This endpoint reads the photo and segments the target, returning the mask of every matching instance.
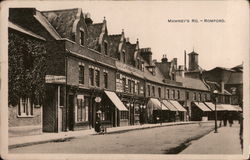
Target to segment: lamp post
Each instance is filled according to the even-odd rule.
[[[214,96],[215,108],[215,129],[214,133],[218,133],[217,126],[217,95],[215,95],[219,92],[216,90],[213,91]]]

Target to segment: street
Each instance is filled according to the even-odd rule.
[[[63,142],[53,142],[28,146],[12,149],[11,148],[10,153],[82,153],[97,154],[95,153],[104,154],[108,153],[115,154],[161,154],[178,153],[180,149],[179,146],[185,146],[184,143],[197,139],[205,135],[211,131],[214,127],[214,123],[205,123],[201,124],[190,124],[186,125],[170,126],[148,129],[132,131],[122,133],[99,135],[91,135],[83,137],[80,137]]]

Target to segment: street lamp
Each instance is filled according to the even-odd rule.
[[[214,133],[218,133],[217,126],[217,95],[215,95],[219,92],[216,90],[214,90],[213,92],[214,96],[213,94],[214,98],[215,106],[215,129]]]

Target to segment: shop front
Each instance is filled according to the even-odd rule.
[[[176,117],[176,121],[186,121],[186,117],[187,111],[178,101],[173,100],[169,100],[169,101],[178,111]]]

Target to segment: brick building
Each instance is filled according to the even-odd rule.
[[[9,21],[14,24],[15,23],[21,26],[18,33],[25,34],[44,47],[45,52],[44,57],[46,69],[41,76],[44,98],[39,101],[42,107],[33,107],[34,111],[38,109],[37,115],[40,119],[37,123],[30,121],[30,123],[38,125],[45,132],[57,132],[70,130],[89,129],[94,128],[98,114],[103,125],[107,127],[114,127],[130,125],[135,125],[141,123],[150,123],[178,121],[195,120],[202,120],[202,117],[208,117],[207,112],[213,112],[205,103],[211,101],[211,85],[207,84],[200,75],[195,78],[191,78],[188,74],[186,67],[178,66],[176,57],[170,61],[164,56],[160,63],[152,59],[152,52],[150,48],[139,48],[139,39],[134,43],[130,42],[122,29],[121,34],[111,35],[108,34],[107,23],[105,17],[102,23],[93,23],[89,13],[84,14],[81,9],[75,8],[76,9],[57,10],[40,12],[33,8],[25,9],[10,9],[10,16]],[[191,68],[189,73],[197,71],[198,63],[198,53],[190,53],[191,60],[189,64]],[[16,111],[9,107],[10,112],[9,123],[17,121],[22,119],[16,115]],[[10,35],[10,40],[17,44],[19,40],[13,39]],[[18,76],[23,73],[12,73],[9,75]],[[11,35],[13,29],[12,25],[9,32]],[[231,95],[228,92],[229,100]],[[35,122],[35,116],[33,118]]]

